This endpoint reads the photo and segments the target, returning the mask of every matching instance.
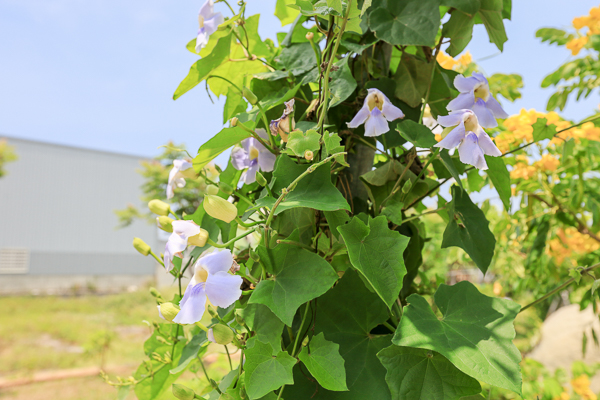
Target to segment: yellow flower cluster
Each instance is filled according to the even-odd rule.
[[[469,51],[467,51],[457,59],[454,58],[441,51],[440,51],[436,58],[438,62],[442,68],[450,70],[454,70],[459,72],[463,72],[472,62],[472,56]]]
[[[571,384],[574,391],[579,395],[580,395],[582,400],[597,400],[597,397],[590,388],[590,381],[588,376],[584,374],[572,380],[571,379]]]
[[[589,41],[589,36],[600,33],[600,7],[595,7],[590,10],[590,15],[574,18],[572,22],[575,29],[579,31],[587,27],[588,28],[586,36],[581,36],[573,39],[566,44],[566,46],[572,53],[572,55],[577,55],[581,50]]]
[[[573,226],[565,229],[559,228],[556,233],[557,237],[549,241],[549,248],[548,253],[556,259],[557,264],[562,264],[565,259],[574,255],[589,253],[597,250],[600,248],[600,244],[589,236],[590,235],[580,233]]]
[[[544,154],[541,159],[533,164],[535,167],[542,171],[548,172],[552,172],[556,170],[560,164],[560,161],[556,158],[549,154]]]
[[[582,125],[578,127],[572,128],[559,134],[554,138],[549,143],[556,145],[560,144],[569,139],[573,138],[577,144],[582,139],[584,139],[596,141],[600,141],[600,128],[596,127],[592,122],[587,122]],[[567,128],[570,124],[566,121],[559,121],[564,126],[566,122]]]

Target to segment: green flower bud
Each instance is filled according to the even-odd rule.
[[[164,231],[168,232],[172,232],[173,230],[172,225],[173,219],[166,216],[160,216],[158,217],[157,218],[157,223],[158,227]]]
[[[312,41],[314,37],[314,33],[312,32],[308,32],[305,37],[306,37],[307,40]]]
[[[208,305],[207,309],[210,315],[214,318],[219,319],[218,313],[216,311],[211,305]]]
[[[256,96],[251,90],[246,87],[243,87],[243,95],[250,104],[255,105],[258,103],[258,100]]]
[[[148,256],[151,250],[151,247],[142,240],[142,239],[135,237],[133,241],[133,247],[144,256]]]
[[[149,290],[151,295],[157,299],[157,300],[165,302],[162,296],[155,287],[150,287]]]
[[[180,308],[174,304],[170,302],[164,302],[157,307],[159,307],[160,315],[166,320],[170,322],[172,322],[175,317],[176,317],[180,310]]]
[[[170,208],[169,204],[157,199],[153,199],[155,200],[151,200],[148,204],[150,211],[160,216],[166,216],[170,213]]]
[[[237,208],[233,204],[226,200],[220,197],[212,195],[205,195],[203,203],[204,209],[207,213],[207,214],[216,219],[229,223],[234,220],[237,216]]]
[[[259,185],[263,186],[263,187],[267,185],[267,182],[264,176],[258,171],[256,173],[256,181]]]
[[[314,153],[310,150],[306,150],[304,154],[304,158],[309,161],[311,161],[313,159],[314,155]]]
[[[225,325],[221,324],[216,324],[210,328],[207,334],[208,339],[213,342],[218,344],[225,345],[229,344],[233,341],[234,335],[232,329]]]
[[[219,188],[222,192],[227,194],[230,195],[233,193],[233,187],[228,184],[224,182],[220,182],[219,184]]]
[[[238,121],[239,121],[237,117],[232,117],[234,118],[231,118],[230,122],[230,126],[233,127],[237,126]]]
[[[195,392],[191,389],[183,385],[179,384],[173,384],[172,387],[172,392],[175,397],[180,400],[193,400],[195,397]]]
[[[256,262],[258,262],[260,261],[260,257],[256,251],[254,251],[251,247],[249,251],[250,258]]]
[[[214,195],[215,195],[218,193],[219,189],[217,186],[211,184],[206,187],[206,190],[207,194]]]

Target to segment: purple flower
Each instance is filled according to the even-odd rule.
[[[242,293],[240,288],[243,282],[243,278],[227,273],[234,261],[230,249],[220,251],[215,251],[199,258],[194,266],[194,275],[187,287],[184,296],[179,304],[181,309],[172,322],[182,324],[192,324],[201,320],[204,313],[207,299],[216,307],[226,308],[238,300]]]
[[[365,125],[365,136],[371,137],[383,134],[389,131],[389,126],[388,121],[392,121],[399,118],[403,118],[404,114],[398,107],[394,106],[388,98],[387,98],[379,89],[368,89],[368,94],[364,101],[363,107],[358,112],[352,120],[347,124],[349,128],[356,128],[364,123]]]
[[[451,149],[458,146],[458,149],[461,162],[472,165],[479,169],[484,170],[488,169],[484,155],[497,157],[503,155],[479,124],[476,114],[471,110],[463,109],[451,112],[449,116],[442,116],[438,117],[438,123],[445,127],[454,127],[443,139],[434,146],[440,148]]]
[[[200,10],[198,19],[199,23],[199,30],[197,35],[195,51],[198,52],[208,44],[209,36],[217,30],[219,25],[224,22],[224,16],[220,13],[215,13],[213,8],[214,4],[213,0],[207,0],[201,8]]]
[[[247,169],[242,175],[241,179],[247,184],[255,183],[256,173],[259,169],[263,171],[268,172],[273,170],[276,157],[255,138],[251,137],[243,140],[241,143],[242,147],[237,147],[232,150],[232,165],[239,170]],[[256,133],[263,139],[268,140],[268,135],[264,129],[256,129]]]
[[[175,159],[177,160],[173,160],[173,167],[169,174],[169,177],[166,192],[167,199],[170,199],[174,197],[174,188],[181,188],[185,186],[185,175],[180,171],[184,171],[192,167],[192,163],[185,160]]]
[[[462,75],[456,76],[454,80],[454,86],[459,90],[460,94],[448,104],[447,108],[450,112],[464,109],[470,109],[475,113],[482,127],[491,128],[498,126],[496,118],[505,119],[508,115],[494,97],[490,94],[488,81],[482,74],[474,72],[471,77],[466,78]]]

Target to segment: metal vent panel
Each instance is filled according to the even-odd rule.
[[[26,248],[2,248],[0,251],[0,274],[26,274],[29,270],[29,259],[30,261],[29,250]]]

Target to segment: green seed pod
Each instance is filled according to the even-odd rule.
[[[193,400],[195,397],[195,392],[191,389],[183,385],[179,384],[173,384],[172,388],[172,392],[175,397],[180,400]]]
[[[148,204],[150,211],[160,216],[166,216],[170,213],[170,208],[169,204],[157,199],[153,199],[155,200],[151,200]]]
[[[219,183],[219,188],[222,192],[227,194],[230,195],[233,193],[233,187],[226,183],[222,182]]]
[[[260,260],[260,256],[254,250],[250,248],[249,252],[250,258],[256,262],[259,262]]]
[[[258,100],[256,96],[251,90],[246,87],[244,87],[242,91],[243,91],[243,95],[250,104],[255,105],[258,103]]]
[[[220,324],[216,324],[210,328],[207,335],[210,340],[218,344],[225,345],[229,344],[233,341],[234,335],[232,329],[225,325],[218,323]]]
[[[259,185],[263,186],[263,187],[267,185],[267,182],[265,177],[258,171],[256,173],[256,181]]]
[[[142,239],[135,237],[133,241],[133,245],[135,249],[143,255],[148,256],[151,250],[151,247],[142,240]]]

